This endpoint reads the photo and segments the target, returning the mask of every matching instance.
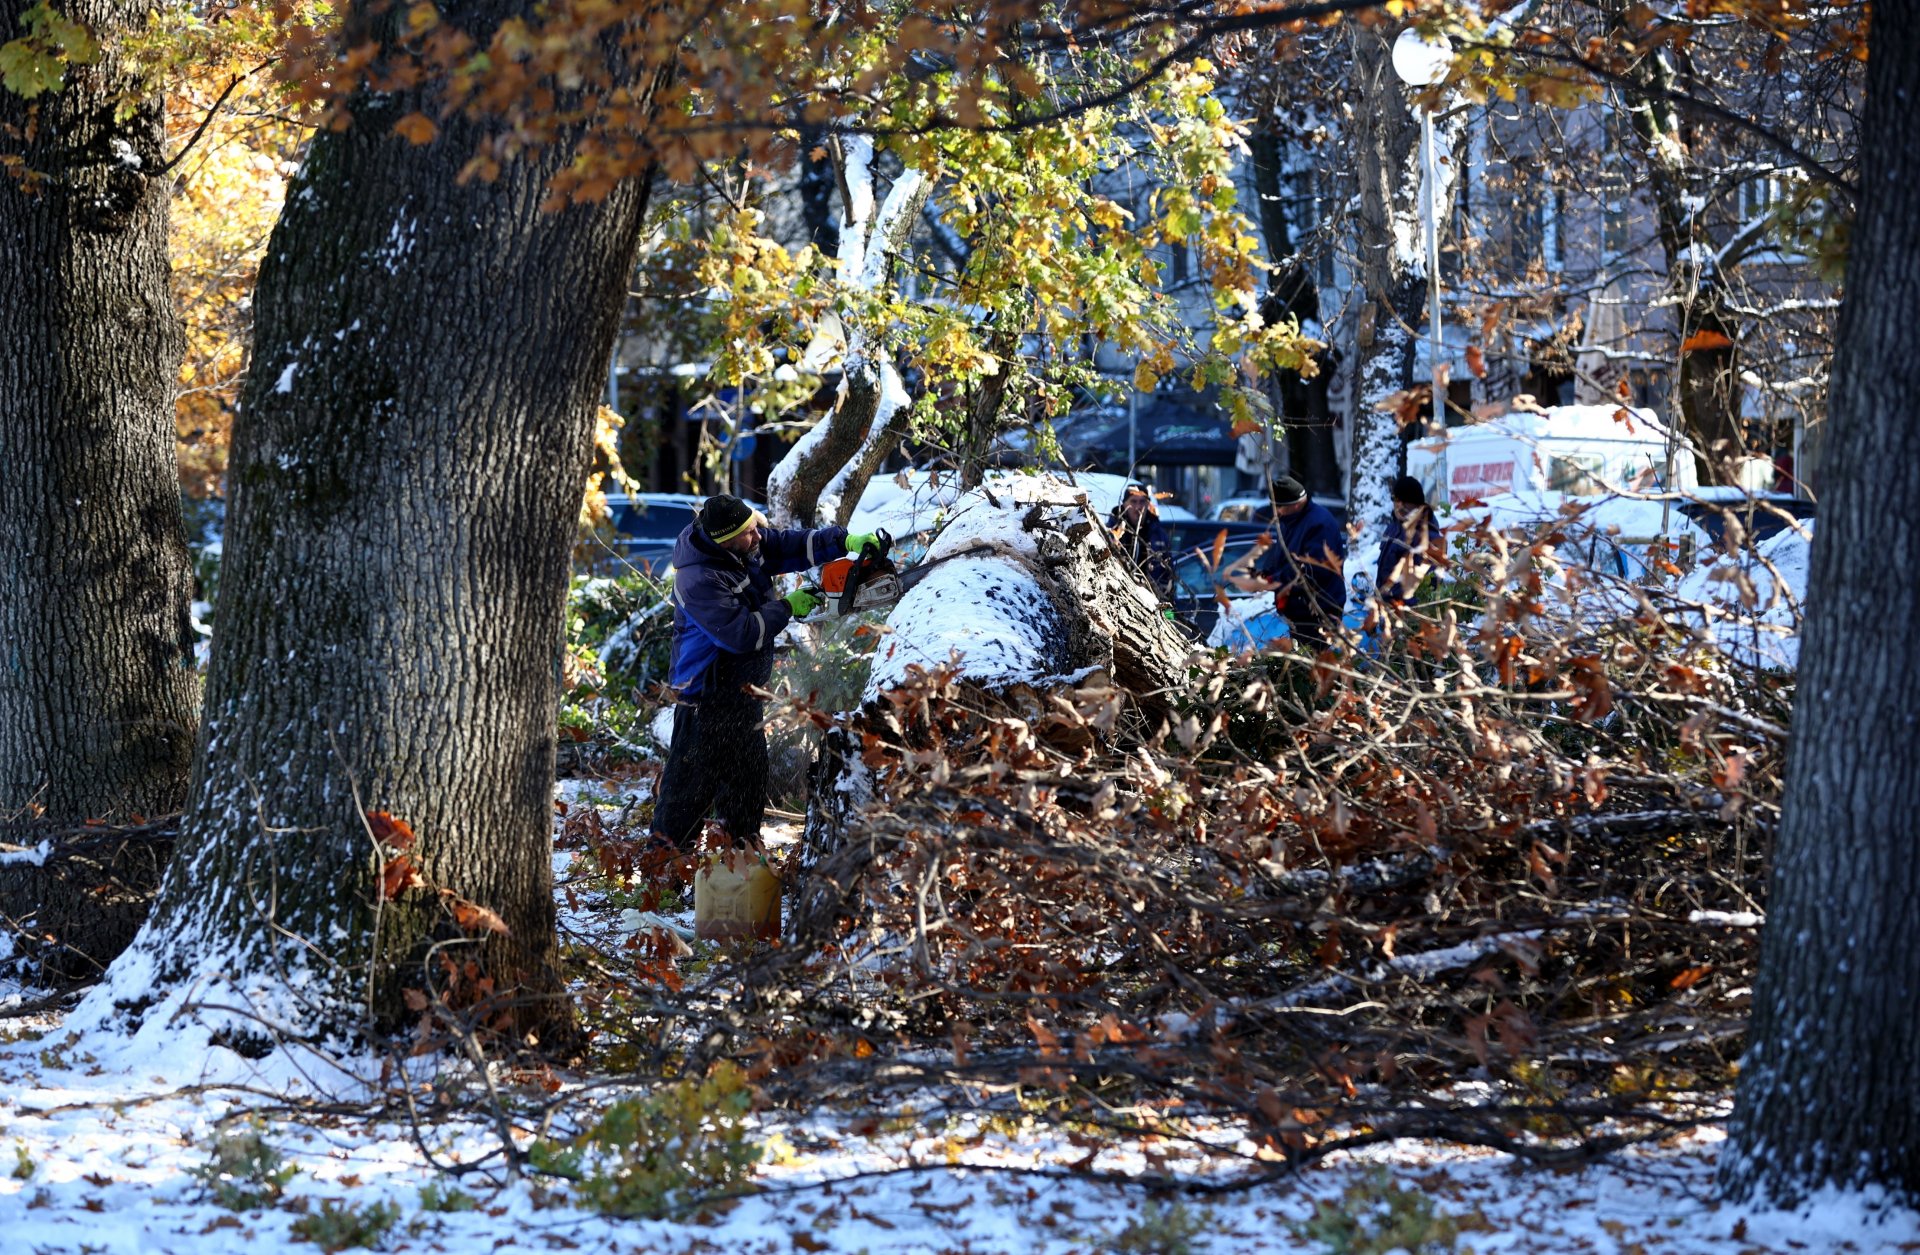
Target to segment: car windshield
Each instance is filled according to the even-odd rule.
[[[1244,556],[1252,546],[1254,537],[1246,536],[1230,537],[1224,547],[1217,567],[1213,565],[1211,546],[1198,550],[1190,548],[1178,556],[1175,566],[1175,583],[1176,595],[1182,598],[1202,598],[1211,600],[1214,589],[1223,585],[1218,572]]]
[[[612,523],[614,531],[623,535],[639,538],[674,539],[694,519],[693,506],[675,502],[639,502],[627,502],[614,511]]]

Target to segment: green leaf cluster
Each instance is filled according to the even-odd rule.
[[[1487,1229],[1486,1221],[1476,1211],[1460,1218],[1439,1213],[1432,1199],[1420,1191],[1401,1187],[1386,1168],[1375,1167],[1345,1191],[1339,1203],[1320,1202],[1311,1217],[1293,1226],[1298,1238],[1323,1245],[1332,1255],[1383,1255],[1400,1250],[1411,1255],[1451,1255],[1462,1232]]]
[[[787,375],[796,399],[818,383],[787,368],[823,333],[903,359],[927,387],[914,421],[920,436],[954,435],[965,411],[942,400],[992,375],[1009,377],[1002,414],[1060,417],[1089,386],[1111,391],[1085,363],[1085,345],[1105,344],[1140,361],[1133,386],[1149,392],[1186,364],[1191,387],[1230,385],[1278,368],[1311,371],[1316,346],[1292,320],[1268,325],[1259,313],[1258,230],[1239,209],[1234,170],[1245,145],[1243,125],[1228,115],[1209,63],[1199,59],[1171,67],[1146,90],[1101,107],[1052,111],[1058,102],[1044,65],[1005,66],[985,76],[931,75],[883,118],[868,119],[899,163],[934,181],[928,227],[945,245],[913,247],[895,261],[894,283],[864,291],[813,247],[790,251],[762,235],[759,211],[744,210],[711,234],[700,279],[725,311],[714,351],[715,377],[732,386]],[[1189,294],[1169,290],[1166,267],[1175,249],[1190,255],[1196,280]],[[1077,82],[1076,99],[1099,84]],[[971,126],[940,124],[965,114]],[[1258,416],[1244,403],[1235,418]]]
[[[235,1211],[255,1210],[277,1202],[287,1184],[297,1173],[298,1169],[285,1163],[283,1156],[262,1138],[260,1126],[255,1126],[222,1134],[216,1139],[208,1161],[189,1170],[189,1174],[201,1183],[207,1197],[222,1207]]]
[[[317,1244],[325,1251],[334,1252],[352,1248],[379,1248],[403,1214],[398,1204],[376,1202],[361,1206],[329,1199],[322,1202],[319,1209],[297,1219],[289,1229],[294,1237]]]
[[[657,1219],[709,1192],[739,1191],[748,1185],[763,1154],[762,1145],[750,1139],[747,1117],[752,1105],[752,1090],[739,1066],[722,1060],[705,1078],[683,1080],[662,1086],[647,1096],[613,1103],[597,1122],[570,1142],[536,1141],[528,1153],[535,1169],[572,1179],[579,1198],[604,1214]]]
[[[91,31],[83,24],[61,16],[47,0],[41,0],[20,15],[20,26],[26,33],[0,46],[0,87],[26,99],[62,89],[68,66],[90,64],[99,59],[100,48]]]

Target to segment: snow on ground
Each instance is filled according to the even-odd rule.
[[[58,1025],[39,1019],[46,1037],[0,1044],[0,1219],[10,1252],[247,1252],[306,1248],[292,1228],[327,1205],[388,1204],[399,1216],[382,1249],[398,1251],[815,1252],[1065,1252],[1109,1249],[1157,1221],[1191,1227],[1194,1252],[1323,1251],[1294,1233],[1321,1203],[1337,1202],[1347,1189],[1411,1191],[1465,1227],[1458,1249],[1490,1254],[1786,1255],[1802,1251],[1894,1255],[1920,1240],[1920,1215],[1874,1210],[1862,1197],[1830,1197],[1796,1213],[1757,1212],[1715,1203],[1711,1183],[1720,1134],[1711,1130],[1623,1154],[1602,1165],[1562,1173],[1522,1167],[1494,1153],[1416,1142],[1336,1157],[1298,1177],[1215,1197],[1162,1200],[1085,1174],[1181,1173],[1216,1182],[1243,1170],[1180,1140],[1149,1138],[1107,1145],[1027,1123],[960,1110],[814,1112],[800,1118],[765,1116],[755,1131],[775,1149],[755,1174],[759,1195],[667,1222],[601,1218],[573,1205],[562,1187],[500,1177],[490,1129],[478,1119],[409,1125],[316,1114],[299,1123],[271,1110],[253,1127],[247,1113],[267,1107],[289,1078],[266,1072],[252,1081],[261,1091],[182,1088],[198,1074],[191,1059],[155,1058],[147,1067],[108,1071],[88,1062],[87,1042],[64,1048]],[[297,1170],[278,1204],[233,1213],[208,1200],[194,1175],[220,1131],[252,1127]],[[424,1210],[422,1188],[462,1189],[475,1206],[457,1213]],[[486,1171],[450,1178],[428,1164],[481,1164]],[[1235,1129],[1198,1129],[1208,1140],[1233,1145]]]
[[[6,1251],[47,1255],[317,1251],[294,1230],[330,1208],[387,1205],[397,1216],[379,1249],[430,1252],[726,1252],[742,1255],[869,1251],[999,1253],[1175,1250],[1181,1232],[1195,1255],[1326,1250],[1298,1233],[1319,1206],[1403,1192],[1462,1224],[1458,1250],[1490,1255],[1797,1255],[1801,1252],[1896,1255],[1920,1245],[1920,1216],[1855,1196],[1825,1198],[1795,1213],[1755,1211],[1714,1202],[1711,1181],[1722,1135],[1711,1127],[1571,1172],[1530,1169],[1489,1151],[1410,1142],[1334,1157],[1298,1176],[1227,1194],[1154,1197],[1122,1180],[1156,1173],[1217,1185],[1248,1172],[1253,1147],[1237,1126],[1196,1121],[1179,1137],[1094,1138],[979,1109],[980,1093],[912,1094],[883,1107],[761,1113],[752,1134],[767,1149],[748,1198],[696,1207],[672,1221],[606,1219],[576,1205],[564,1184],[505,1175],[491,1123],[465,1112],[414,1123],[354,1113],[373,1092],[377,1061],[277,1055],[251,1062],[188,1030],[154,1040],[137,1056],[118,1038],[73,1038],[57,1013],[24,1011],[34,992],[0,984],[0,1226]],[[278,1203],[232,1212],[211,1199],[198,1176],[220,1134],[252,1130],[295,1171]],[[555,851],[563,932],[576,938],[618,939],[622,903],[589,887],[575,850]],[[558,799],[611,820],[646,793],[644,783],[562,781]],[[470,1079],[460,1065],[431,1057],[414,1061],[417,1100],[430,1112],[439,1088]],[[424,1188],[463,1191],[469,1210],[429,1210]],[[347,1105],[298,1113],[290,1104],[321,1095]],[[774,825],[771,840],[792,839],[791,825]]]
[[[1810,549],[1815,520],[1809,519],[1783,530],[1737,558],[1705,562],[1676,586],[1677,599],[1701,608],[1683,613],[1683,620],[1705,627],[1721,651],[1742,664],[1787,669],[1797,667],[1800,618],[1807,592]]]

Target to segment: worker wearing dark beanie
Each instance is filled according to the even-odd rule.
[[[672,556],[674,627],[670,681],[677,695],[670,746],[657,790],[646,863],[664,865],[688,850],[711,811],[736,843],[757,847],[765,812],[768,762],[763,703],[753,692],[771,681],[774,641],[791,620],[809,614],[819,599],[803,589],[778,597],[773,577],[817,566],[849,552],[846,528],[771,529],[762,513],[734,495],[716,494],[708,498],[679,537]]]
[[[765,527],[765,519],[738,497],[726,494],[715,494],[707,499],[698,513],[699,528],[708,539],[717,544],[723,544],[744,532],[751,523]]]
[[[1295,641],[1316,652],[1328,647],[1328,630],[1339,623],[1345,600],[1344,562],[1346,551],[1344,532],[1328,510],[1310,499],[1302,482],[1283,475],[1270,483],[1269,491],[1274,503],[1271,519],[1275,537],[1265,549],[1256,548],[1257,556],[1249,573],[1229,576],[1236,587],[1249,592],[1271,591]]]
[[[1276,506],[1290,505],[1306,499],[1308,495],[1306,488],[1300,481],[1290,476],[1282,476],[1270,482],[1269,495]]]

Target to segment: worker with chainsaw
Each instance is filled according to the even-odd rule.
[[[770,683],[775,639],[790,621],[811,614],[821,599],[807,588],[776,596],[773,576],[803,571],[874,543],[873,535],[851,535],[842,527],[778,530],[769,528],[764,517],[735,496],[720,494],[709,497],[678,539],[672,556],[674,627],[670,681],[677,695],[668,757],[656,793],[648,855],[656,859],[690,851],[704,822],[714,812],[736,845],[758,846],[765,811],[768,768],[763,703],[751,690]]]
[[[1105,521],[1120,552],[1129,559],[1163,601],[1170,599],[1174,581],[1174,569],[1171,541],[1163,524],[1152,492],[1144,483],[1128,483],[1120,501]]]

